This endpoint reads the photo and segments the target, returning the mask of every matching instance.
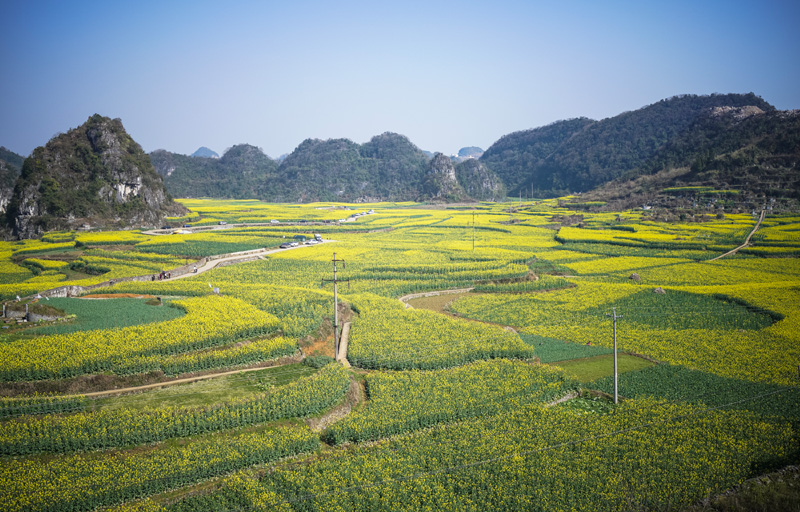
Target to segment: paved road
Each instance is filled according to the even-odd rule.
[[[254,258],[264,259],[264,256],[280,252],[310,247],[318,245],[336,242],[336,240],[324,240],[321,244],[308,245],[302,244],[294,247],[283,249],[279,248],[271,249],[261,249],[248,251],[244,251],[237,253],[231,253],[223,257],[215,258],[207,261],[203,264],[196,267],[196,272],[188,272],[184,274],[174,276],[168,279],[161,280],[173,280],[195,276],[201,273],[211,270],[224,262],[251,260]]]

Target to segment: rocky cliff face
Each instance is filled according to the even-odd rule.
[[[0,159],[0,214],[4,213],[7,209],[9,203],[13,192],[13,185],[16,179],[18,173],[5,162]]]
[[[52,229],[76,229],[85,225],[114,229],[157,226],[167,216],[181,215],[187,210],[169,197],[160,176],[155,172],[149,158],[140,147],[125,131],[120,120],[94,115],[84,125],[55,137],[44,146],[36,148],[23,164],[22,173],[16,184],[7,212],[7,217],[15,235],[20,238],[32,238]]]
[[[0,215],[5,213],[9,204],[14,189],[14,185],[20,174],[22,165],[24,158],[8,150],[4,147],[0,147]]]
[[[457,165],[455,169],[458,182],[469,196],[474,199],[484,201],[501,201],[505,199],[506,195],[506,188],[498,176],[492,172],[481,162],[475,159],[469,159]]]
[[[462,201],[468,199],[467,194],[457,180],[455,168],[451,160],[446,156],[441,153],[436,153],[430,162],[428,170],[424,178],[422,188],[423,196],[419,199],[451,202]]]

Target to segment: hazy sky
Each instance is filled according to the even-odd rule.
[[[763,0],[617,1],[612,0],[492,1],[287,1],[271,2],[135,0],[68,1],[0,0],[0,145],[25,156],[56,134],[80,125],[95,113],[122,120],[127,131],[148,152],[161,148],[188,155],[203,145],[221,153],[235,143],[259,145],[272,158],[291,151],[307,138],[348,138],[360,144],[385,131],[401,133],[422,149],[450,154],[467,145],[487,148],[503,135],[580,115],[600,120],[679,94],[742,93],[753,92],[780,109],[800,109],[800,2]]]

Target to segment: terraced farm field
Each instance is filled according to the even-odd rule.
[[[751,214],[730,214],[684,225],[653,222],[648,212],[585,213],[580,227],[559,224],[573,214],[553,201],[438,207],[408,203],[275,205],[251,201],[185,200],[193,226],[180,235],[133,231],[47,233],[41,240],[0,243],[0,292],[7,314],[0,337],[0,502],[7,511],[112,510],[116,511],[541,510],[683,510],[756,476],[800,462],[800,241],[800,217],[768,215],[748,246],[719,260],[710,260],[743,243],[757,221]],[[333,258],[338,260],[339,317],[350,324],[346,367],[333,360]],[[612,307],[617,315],[617,342],[621,353],[620,404],[611,403]],[[316,234],[325,241],[277,251],[283,241]],[[458,289],[457,295],[400,302],[399,297]],[[354,222],[337,221],[363,211]]]

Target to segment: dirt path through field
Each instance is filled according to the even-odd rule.
[[[93,392],[59,396],[81,396],[92,397],[130,393],[174,385],[194,382],[244,372],[249,372],[263,369],[274,365],[269,366],[249,368],[213,373],[139,386],[122,388]],[[161,279],[160,281],[168,281],[195,276],[213,269],[224,263],[251,261],[256,258],[261,259],[270,254],[313,246],[307,245],[298,245],[297,247],[270,249],[264,249],[253,251],[244,251],[240,253],[232,253],[207,261],[202,265],[196,267],[196,271]],[[134,296],[141,298],[145,298],[149,296],[138,294],[96,294],[86,296],[86,298],[98,299],[107,298],[117,298],[123,295]],[[337,242],[335,240],[325,240],[321,243]],[[344,364],[349,365],[345,359]]]
[[[276,367],[298,362],[301,358],[296,355],[289,360],[284,360],[279,364],[264,366],[245,368],[189,377],[139,386],[122,388],[93,392],[84,393],[73,395],[58,395],[61,397],[84,396],[82,397],[96,397],[138,392],[158,388],[181,384],[190,383],[242,373],[257,371]]]
[[[750,233],[746,238],[743,244],[717,257],[713,258],[707,261],[714,261],[730,255],[734,254],[740,250],[750,245],[750,241],[752,236],[756,233],[765,217],[766,210],[762,210],[760,217],[753,229]]]
[[[337,361],[341,362],[345,367],[350,368],[351,366],[347,359],[347,355],[349,336],[351,322],[344,322],[340,338],[339,352]]]

